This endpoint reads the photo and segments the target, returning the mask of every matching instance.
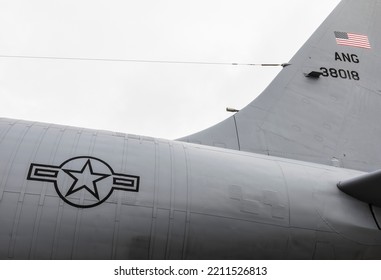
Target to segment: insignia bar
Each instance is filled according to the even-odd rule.
[[[89,208],[99,205],[107,200],[114,190],[119,190],[133,192],[139,192],[139,176],[115,173],[109,164],[100,159],[93,157],[82,156],[72,158],[64,162],[59,166],[31,163],[28,174],[27,180],[53,183],[58,195],[67,203],[75,207],[84,208]]]

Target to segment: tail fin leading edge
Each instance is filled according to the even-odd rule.
[[[343,0],[291,60],[289,66],[285,67],[261,95],[238,113],[224,121],[208,129],[181,139],[183,141],[201,144],[289,158],[356,169],[370,171],[381,168],[381,145],[376,145],[381,138],[381,73],[381,0]]]

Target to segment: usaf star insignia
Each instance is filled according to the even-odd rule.
[[[107,200],[114,190],[119,190],[135,192],[139,192],[139,176],[115,173],[109,164],[98,158],[85,156],[81,156],[72,158],[64,162],[60,166],[47,165],[32,163],[30,166],[27,179],[33,181],[49,182],[53,183],[58,195],[67,203],[75,207],[84,208],[93,207],[99,205]]]

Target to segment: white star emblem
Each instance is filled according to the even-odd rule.
[[[85,189],[91,194],[98,200],[100,200],[96,183],[110,176],[111,175],[98,173],[93,172],[93,170],[90,159],[88,159],[84,166],[80,171],[64,169],[62,170],[75,180],[74,181],[69,190],[66,194],[65,197],[69,196],[78,191],[82,189]]]

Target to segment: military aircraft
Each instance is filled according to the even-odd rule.
[[[377,142],[381,137],[380,120],[381,110],[381,82],[379,78],[379,66],[381,62],[381,0],[343,0],[331,14],[261,95],[245,108],[223,122],[201,132],[173,141],[135,135],[10,119],[0,119],[0,258],[5,259],[381,259],[381,171],[381,150]]]

